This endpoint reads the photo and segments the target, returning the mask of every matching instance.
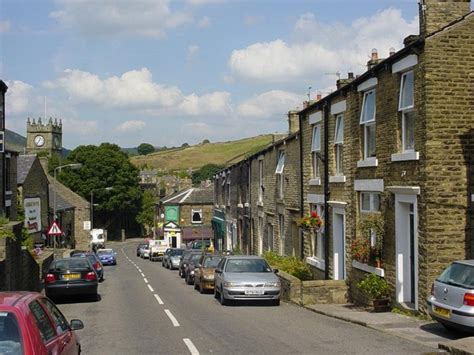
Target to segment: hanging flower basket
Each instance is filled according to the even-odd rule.
[[[303,229],[309,231],[319,232],[323,224],[322,220],[315,210],[310,213],[310,214],[301,218],[297,221],[298,226]]]

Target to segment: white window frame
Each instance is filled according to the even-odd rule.
[[[363,155],[364,159],[372,158],[376,158],[376,151],[371,155],[368,154],[369,141],[368,140],[368,133],[371,128],[374,127],[374,137],[373,135],[374,143],[374,147],[376,147],[376,131],[375,127],[376,123],[376,88],[368,90],[363,93],[363,101],[360,118],[360,125],[363,125],[364,144]],[[371,93],[374,95],[374,104],[373,113],[372,117],[366,117],[367,99]]]
[[[284,231],[285,225],[285,218],[283,214],[279,214],[278,217],[278,222],[280,241],[280,255],[286,255],[284,254],[285,248],[285,235]]]
[[[363,213],[379,212],[380,210],[381,195],[379,192],[361,191],[360,194],[360,212]],[[368,195],[369,197],[369,209],[364,209],[363,203],[364,195]],[[375,207],[375,195],[377,195],[378,199],[378,208]]]
[[[401,128],[401,147],[402,153],[410,153],[415,152],[415,147],[407,147],[407,128],[406,130],[408,117],[410,114],[414,115],[414,70],[409,70],[409,71],[402,73],[400,82],[399,105],[398,109],[401,113],[402,117]],[[411,105],[406,106],[402,106],[403,99],[406,93],[405,88],[405,84],[410,76],[412,81],[411,84],[412,91],[411,94]],[[414,141],[414,126],[413,128],[413,143]],[[415,120],[414,116],[412,119]]]
[[[267,250],[269,251],[273,251],[274,241],[274,226],[270,223],[268,223],[267,228]]]
[[[263,196],[264,192],[263,177],[264,171],[263,173],[264,165],[263,167],[264,162],[262,158],[261,160],[258,160],[259,176],[259,185],[258,198],[258,202],[263,203]]]
[[[191,214],[191,223],[194,224],[202,224],[203,222],[202,209],[192,209]],[[200,221],[194,221],[194,219],[193,217],[195,213],[198,213],[200,216]]]
[[[285,153],[284,151],[280,151],[277,166],[275,172],[277,180],[277,185],[279,199],[284,197],[284,176],[283,171],[284,173],[285,159]]]
[[[226,180],[226,187],[225,185],[226,191],[226,205],[229,206],[230,206],[231,202],[231,181],[230,176],[229,174]]]
[[[344,116],[345,115],[341,114],[336,115],[335,134],[334,140],[335,150],[336,174],[336,176],[344,176],[343,158],[343,154],[344,132]]]
[[[318,155],[320,154],[321,148],[321,124],[316,124],[313,126],[312,137],[312,142],[311,146],[312,156],[312,162],[313,178],[316,179],[320,177],[321,175],[321,166],[320,161]]]

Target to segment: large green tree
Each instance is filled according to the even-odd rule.
[[[194,186],[195,186],[199,185],[201,181],[204,181],[208,179],[212,179],[212,176],[218,171],[222,170],[224,167],[219,165],[213,164],[211,164],[213,163],[202,166],[199,170],[194,171],[192,174],[192,182]]]
[[[71,152],[63,163],[67,164],[74,163],[81,163],[82,167],[76,170],[63,168],[58,177],[60,181],[88,201],[93,193],[94,210],[94,220],[110,223],[115,230],[124,229],[130,230],[136,224],[135,220],[140,207],[142,193],[139,187],[138,169],[131,164],[127,156],[116,144],[103,143],[99,146],[90,145],[78,147]]]
[[[142,225],[145,231],[145,234],[149,234],[152,230],[154,224],[155,206],[155,199],[153,193],[149,190],[145,190],[142,196],[141,204],[141,208],[137,216],[137,222]]]
[[[142,143],[137,147],[137,151],[139,155],[146,155],[154,152],[155,150],[154,146],[148,143]]]

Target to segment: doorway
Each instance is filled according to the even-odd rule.
[[[344,210],[339,208],[334,208],[333,211],[333,268],[334,271],[333,276],[333,280],[343,280],[346,278],[345,247],[345,217]]]

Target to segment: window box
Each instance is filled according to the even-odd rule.
[[[330,176],[329,178],[329,182],[332,183],[345,183],[346,181],[346,177],[344,176]]]
[[[320,178],[317,178],[309,180],[309,185],[312,186],[320,186],[321,184],[321,180]]]
[[[384,269],[371,266],[367,264],[361,263],[355,260],[352,261],[352,266],[357,269],[364,271],[368,273],[374,273],[379,276],[382,277],[384,277]]]
[[[357,162],[357,166],[358,168],[373,167],[377,167],[378,165],[378,159],[374,157],[370,157],[372,158],[367,158],[363,160],[361,160]]]

